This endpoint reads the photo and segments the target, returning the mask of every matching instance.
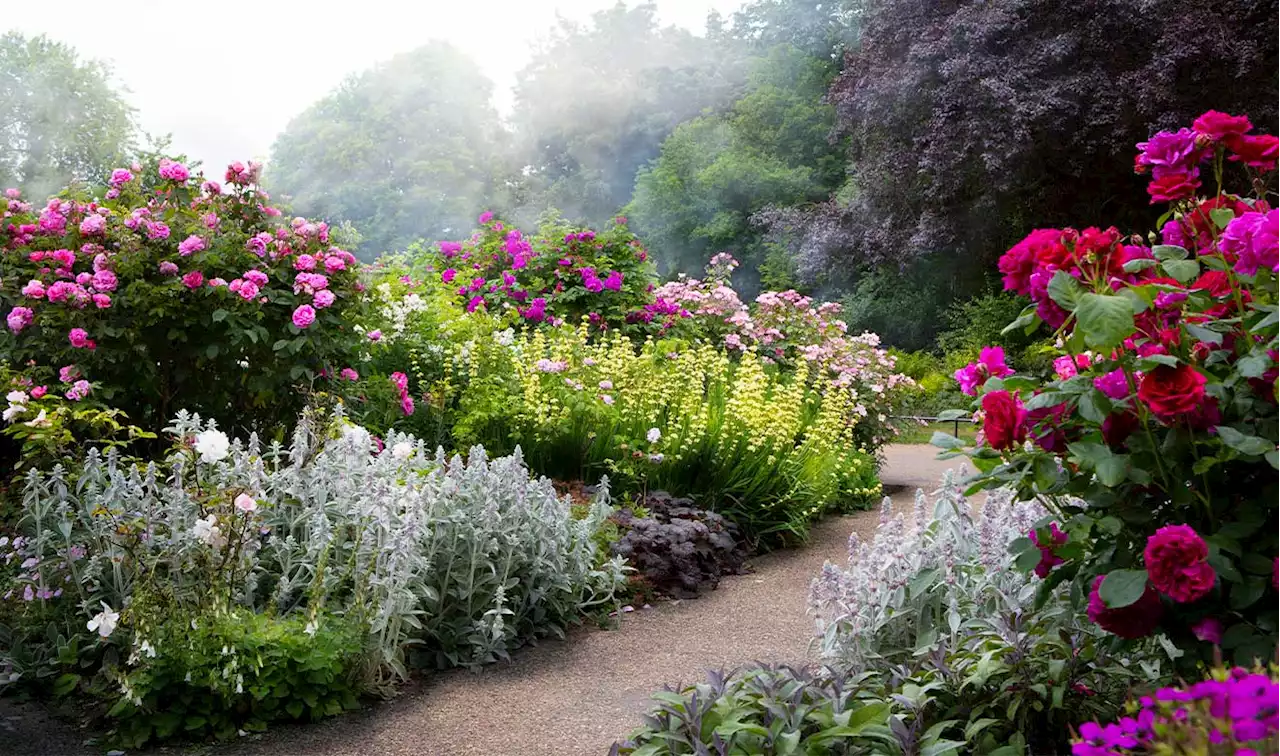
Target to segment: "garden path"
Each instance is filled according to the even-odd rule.
[[[814,528],[809,546],[768,554],[753,560],[754,573],[724,579],[717,590],[695,600],[665,602],[626,615],[619,629],[604,631],[584,627],[571,632],[569,641],[546,641],[516,653],[512,661],[475,672],[452,670],[408,687],[396,700],[361,712],[310,725],[274,727],[268,734],[210,750],[218,756],[542,756],[602,756],[612,742],[636,725],[651,692],[666,684],[699,681],[707,668],[734,667],[760,661],[803,663],[811,660],[809,645],[813,625],[805,610],[809,582],[826,560],[843,560],[850,531],[865,539],[873,534],[878,518],[875,511],[824,520]],[[933,458],[937,449],[924,445],[889,446],[882,477],[886,487],[902,487],[893,497],[900,508],[909,512],[915,487],[931,491],[948,465]],[[51,733],[47,720],[28,734],[53,740],[32,755],[50,756],[77,742],[72,733]],[[204,748],[187,753],[210,753]]]

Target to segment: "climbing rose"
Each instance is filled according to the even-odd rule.
[[[311,255],[307,254],[302,254],[297,257],[294,262],[294,269],[301,271],[309,271],[314,269],[316,264],[315,258]]]
[[[192,271],[183,276],[182,281],[189,289],[195,289],[201,287],[204,282],[204,278],[202,272],[198,271]]]
[[[179,244],[178,248],[180,256],[188,256],[196,252],[204,250],[206,246],[204,241],[199,235],[191,235]]]
[[[74,328],[69,331],[68,336],[69,341],[74,348],[83,348],[89,345],[88,333],[82,328]]]
[[[1133,639],[1145,637],[1151,634],[1158,625],[1164,610],[1156,591],[1148,584],[1143,594],[1136,602],[1126,607],[1108,608],[1100,597],[1100,588],[1107,576],[1100,575],[1095,578],[1088,602],[1087,615],[1089,619],[1107,631],[1122,638]]]
[[[1176,368],[1161,364],[1145,374],[1139,384],[1138,396],[1157,417],[1166,422],[1172,422],[1180,416],[1190,413],[1198,408],[1204,399],[1206,377],[1188,364],[1179,364]]]
[[[335,296],[330,290],[322,290],[315,293],[314,298],[313,297],[314,306],[318,308],[326,308],[333,304],[335,300]]]
[[[161,161],[159,168],[159,175],[163,178],[174,181],[183,182],[187,180],[189,176],[189,172],[186,166],[181,163],[176,162],[165,159]]]
[[[92,300],[98,309],[106,309],[110,307],[112,303],[111,297],[109,295],[101,293],[94,293],[92,296]]]
[[[310,305],[304,304],[297,307],[292,314],[292,321],[295,326],[300,329],[306,329],[314,322],[316,314],[314,308]]]
[[[1170,525],[1161,528],[1148,539],[1144,552],[1146,567],[1152,586],[1180,603],[1193,602],[1208,594],[1213,588],[1216,578],[1215,570],[1207,563],[1208,550],[1206,542],[1188,525]]]
[[[17,306],[12,309],[7,317],[7,323],[10,330],[16,333],[28,326],[34,321],[34,313],[32,309],[27,307]]]
[[[982,399],[982,408],[984,412],[983,429],[987,442],[992,448],[1003,450],[1011,449],[1025,441],[1026,435],[1025,421],[1026,411],[1016,397],[1005,390],[986,393]]]
[[[79,227],[80,233],[87,236],[100,234],[104,232],[106,227],[106,220],[103,216],[96,214],[92,214],[85,217]]]

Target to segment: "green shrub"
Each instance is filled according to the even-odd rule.
[[[259,731],[278,720],[316,720],[358,707],[366,630],[355,623],[328,615],[275,617],[237,608],[218,614],[157,614],[164,619],[148,630],[146,649],[133,649],[132,666],[117,679],[122,695],[107,713],[115,723],[108,738],[124,747],[139,747],[154,740],[165,740],[177,736],[196,738],[212,735],[222,739],[234,737],[239,730]]]

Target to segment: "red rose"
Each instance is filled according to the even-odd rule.
[[[1254,127],[1246,116],[1234,116],[1214,110],[1209,110],[1194,121],[1192,127],[1196,134],[1215,141],[1220,141],[1229,136],[1245,134]]]
[[[1164,608],[1156,591],[1148,584],[1141,598],[1129,606],[1118,608],[1108,608],[1100,597],[1100,588],[1106,577],[1100,574],[1095,579],[1088,602],[1087,615],[1089,619],[1107,631],[1122,638],[1133,639],[1145,637],[1151,634],[1159,624]]]
[[[1204,375],[1189,365],[1181,364],[1175,367],[1160,365],[1144,375],[1139,385],[1138,396],[1157,417],[1167,423],[1198,408],[1204,398],[1206,379]]]
[[[1276,169],[1280,143],[1275,135],[1233,135],[1226,138],[1227,147],[1234,153],[1229,159],[1233,161],[1243,162],[1247,165],[1264,171]]]
[[[1004,390],[990,392],[983,396],[982,407],[984,413],[983,430],[988,444],[993,448],[1002,450],[1010,449],[1026,440],[1025,422],[1027,413],[1022,404],[1015,396]]]
[[[1193,196],[1201,184],[1198,178],[1198,171],[1187,173],[1171,173],[1155,179],[1148,186],[1147,190],[1151,197],[1150,205],[1164,202],[1172,202]]]
[[[1124,449],[1127,440],[1139,427],[1139,417],[1131,411],[1125,411],[1111,414],[1106,417],[1101,426],[1101,432],[1104,440],[1113,450],[1120,451]]]
[[[1214,587],[1216,576],[1214,569],[1207,563],[1208,549],[1205,542],[1194,529],[1186,525],[1170,525],[1161,528],[1148,539],[1144,552],[1144,557],[1151,584],[1158,590],[1180,603],[1193,602],[1207,595]]]
[[[1230,280],[1228,275],[1225,271],[1209,270],[1200,275],[1189,287],[1189,289],[1203,291],[1216,298],[1229,295],[1232,291]]]

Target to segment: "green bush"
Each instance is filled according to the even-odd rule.
[[[179,736],[197,738],[213,735],[221,739],[234,737],[239,730],[259,731],[278,720],[316,720],[358,707],[366,633],[363,626],[325,614],[309,620],[303,615],[276,617],[238,608],[219,614],[160,614],[163,620],[149,631],[146,649],[134,649],[134,666],[117,678],[123,694],[107,713],[115,723],[108,738],[124,747],[139,747],[154,740],[164,740]]]

